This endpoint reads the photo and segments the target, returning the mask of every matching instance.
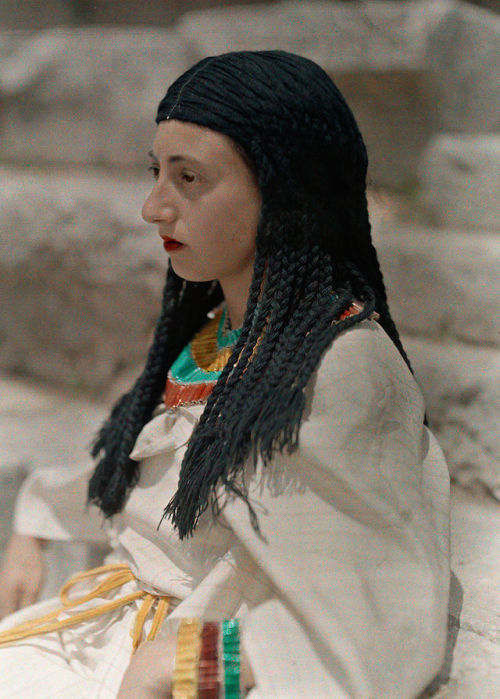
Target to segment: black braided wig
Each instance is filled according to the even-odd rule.
[[[383,279],[371,237],[366,195],[367,151],[347,102],[327,74],[315,62],[284,51],[241,51],[203,59],[174,82],[159,106],[156,123],[170,118],[195,123],[226,134],[242,149],[256,172],[262,197],[253,276],[242,332],[191,437],[181,467],[178,490],[164,510],[182,538],[193,533],[200,516],[211,503],[215,516],[220,511],[215,491],[221,486],[246,500],[254,527],[259,525],[247,498],[242,469],[249,456],[255,466],[259,456],[268,465],[275,451],[296,449],[304,407],[304,388],[323,355],[338,333],[378,311],[382,325],[410,367],[388,308]],[[128,457],[138,435],[161,398],[169,368],[186,343],[207,320],[206,314],[224,300],[218,282],[188,282],[178,277],[169,264],[161,314],[144,369],[132,389],[118,401],[94,442],[91,455],[100,459],[89,484],[89,501],[98,505],[107,517],[122,509],[128,490],[138,482],[139,465]],[[337,321],[355,298],[364,302],[364,309],[356,315]]]

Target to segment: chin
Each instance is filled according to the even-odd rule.
[[[194,282],[210,282],[216,279],[216,275],[208,273],[206,270],[196,270],[178,263],[175,259],[171,258],[172,267],[177,276],[187,281]]]

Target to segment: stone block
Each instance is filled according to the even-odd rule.
[[[473,236],[460,231],[436,230],[398,225],[383,225],[374,230],[373,239],[379,255],[388,293],[391,310],[398,327],[408,333],[428,336],[440,340],[455,339],[487,345],[500,345],[499,309],[500,305],[500,282],[498,271],[500,264],[500,235],[475,232]]]
[[[18,50],[20,45],[27,41],[31,37],[33,32],[24,29],[7,29],[4,23],[0,22],[0,55],[1,65],[16,51]],[[0,69],[0,75],[1,73],[1,67]]]
[[[498,563],[500,556],[500,508],[498,503],[481,498],[459,488],[453,488],[451,502],[451,550],[452,568],[462,586],[462,600],[457,616],[458,632],[454,649],[449,682],[439,697],[466,699],[473,697],[494,698],[497,694],[500,678],[500,606],[498,592]]]
[[[144,164],[144,155],[154,133],[154,111],[168,84],[197,59],[231,50],[280,48],[312,58],[328,71],[346,96],[365,136],[370,155],[369,182],[404,189],[414,181],[419,155],[436,127],[435,80],[430,81],[429,65],[434,66],[428,39],[460,4],[451,0],[409,0],[405,2],[376,1],[343,3],[321,2],[294,2],[234,6],[187,12],[172,29],[97,27],[76,28],[68,26],[42,31],[26,37],[0,68],[0,94],[4,97],[0,119],[0,156],[12,162],[67,162],[139,167]]]
[[[275,48],[301,54],[317,62],[329,71],[360,69],[414,69],[421,61],[425,52],[427,36],[431,29],[438,25],[442,17],[454,5],[453,0],[415,0],[396,2],[375,0],[344,2],[286,0],[279,2],[187,12],[177,23],[178,33],[188,42],[191,61],[232,50],[262,50]]]
[[[88,445],[107,415],[107,407],[101,403],[91,402],[68,392],[64,393],[32,381],[0,375],[0,391],[2,398],[0,409],[0,442],[2,446],[0,461],[0,476],[4,483],[11,483],[12,491],[16,490],[27,473],[37,468],[60,466],[75,466],[90,461]]]
[[[141,222],[140,209],[151,185],[148,180],[105,176],[101,173],[41,173],[31,169],[20,171],[5,168],[0,175],[5,184],[0,193],[0,286],[2,301],[0,312],[0,365],[9,370],[75,386],[85,390],[101,390],[123,370],[144,361],[159,311],[167,263],[167,258],[154,227]]]
[[[299,54],[318,62],[331,76],[345,96],[358,122],[370,155],[369,180],[371,184],[402,188],[412,183],[420,155],[434,128],[435,102],[429,98],[428,72],[424,60],[426,37],[452,3],[447,0],[437,1],[419,0],[415,2],[284,2],[187,13],[178,23],[179,34],[186,40],[191,61],[232,50],[255,50],[277,48]]]
[[[76,8],[77,2],[67,2],[67,0],[45,0],[41,2],[38,0],[24,0],[21,3],[16,0],[3,0],[0,4],[0,25],[14,29],[21,28],[37,29],[44,27],[69,23],[73,22],[78,19]]]
[[[259,2],[260,0],[151,0],[140,3],[135,0],[46,0],[42,2],[38,0],[3,0],[0,4],[0,25],[16,28],[27,27],[34,29],[65,25],[94,25],[98,24],[113,25],[139,25],[164,26],[171,23],[176,17],[189,10],[214,6],[251,3]]]
[[[0,68],[0,95],[3,104],[0,116],[0,158],[16,163],[78,163],[146,168],[147,156],[154,135],[156,107],[171,82],[187,68],[184,44],[174,31],[140,27],[121,29],[114,27],[77,28],[62,27],[38,32],[21,42]]]
[[[429,99],[427,74],[425,69],[418,67],[411,70],[406,68],[381,70],[376,69],[328,71],[332,78],[345,97],[355,117],[367,148],[369,163],[367,178],[368,186],[404,191],[413,191],[416,181],[416,173],[422,154],[433,132],[434,126],[433,107]]]
[[[428,34],[425,61],[434,78],[438,131],[475,132],[498,132],[500,128],[500,117],[498,106],[500,99],[500,82],[498,78],[500,43],[500,15],[483,8],[474,7],[466,2],[457,2],[446,7],[440,19]]]
[[[418,382],[425,397],[429,422],[445,453],[452,478],[465,487],[483,489],[500,501],[500,434],[498,427],[500,420],[500,353],[498,349],[477,347],[458,343],[441,343],[403,335],[403,343],[409,355]]]
[[[424,150],[418,169],[418,175],[420,186],[417,202],[426,212],[431,220],[438,226],[460,227],[473,229],[500,230],[500,132],[495,134],[435,134]]]

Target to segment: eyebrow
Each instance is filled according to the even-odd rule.
[[[187,156],[177,154],[169,157],[167,163],[173,163],[183,161],[189,161],[197,164],[202,166],[202,163],[194,158]],[[159,162],[159,159],[151,149],[148,154],[154,161]]]

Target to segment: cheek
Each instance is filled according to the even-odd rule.
[[[231,203],[226,209],[227,214],[225,220],[225,224],[226,234],[230,239],[232,243],[242,250],[254,250],[260,211],[260,198],[257,198],[253,191],[246,191],[242,194],[241,190],[237,190],[229,199]]]
[[[238,257],[245,253],[249,253],[255,250],[255,245],[259,212],[255,207],[250,207],[247,201],[236,198],[226,197],[202,217],[200,230],[206,231],[201,242],[208,241],[214,254],[222,253],[225,259],[232,257]]]
[[[221,256],[225,263],[237,267],[245,266],[250,263],[254,256],[256,245],[256,225],[245,216],[241,216],[236,213],[219,231],[217,239],[217,247]]]
[[[256,233],[248,229],[240,229],[233,237],[231,241],[235,251],[240,256],[248,256],[255,252],[256,242]]]

